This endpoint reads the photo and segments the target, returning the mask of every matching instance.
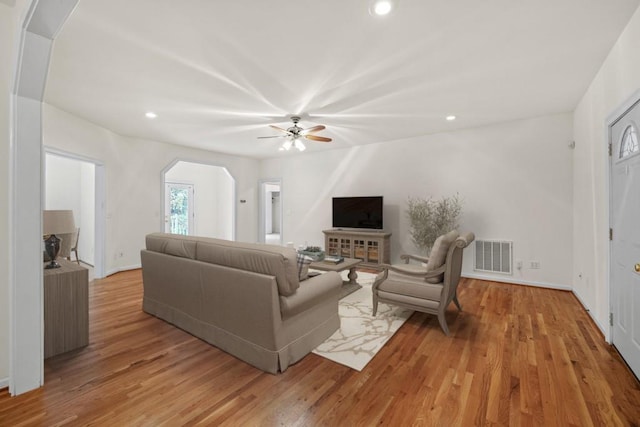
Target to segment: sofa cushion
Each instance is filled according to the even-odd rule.
[[[435,241],[430,253],[426,268],[427,272],[432,271],[444,265],[448,251],[451,245],[457,238],[459,234],[455,229],[439,237]],[[441,283],[444,279],[444,274],[439,277],[426,279],[427,282],[432,283]]]
[[[196,259],[201,261],[259,273],[275,276],[279,294],[287,296],[292,295],[299,286],[299,282],[295,249],[272,245],[243,243],[211,238],[197,238]]]
[[[196,238],[187,236],[164,233],[153,233],[146,236],[146,248],[152,251],[185,258],[196,259]]]
[[[299,253],[297,255],[297,265],[299,281],[307,280],[308,274],[309,267],[313,259],[303,254]]]

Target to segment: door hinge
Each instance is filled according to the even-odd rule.
[[[612,156],[612,143],[609,143],[608,146],[608,152],[609,156]]]
[[[614,325],[613,318],[613,314],[614,313],[610,312],[609,319],[610,326],[613,326]]]
[[[611,242],[613,239],[613,230],[611,227],[609,230],[609,238]]]

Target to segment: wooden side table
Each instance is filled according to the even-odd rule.
[[[331,271],[340,272],[349,269],[348,277],[349,281],[344,284],[357,284],[357,276],[356,267],[362,263],[361,259],[344,258],[343,262],[336,264],[326,262],[322,261],[312,262],[309,266],[309,268],[324,271]]]
[[[44,359],[88,345],[89,341],[88,288],[88,270],[78,264],[62,259],[58,259],[61,268],[44,270]]]

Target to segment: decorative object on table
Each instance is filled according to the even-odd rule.
[[[407,214],[410,221],[410,232],[413,242],[419,249],[425,253],[429,253],[436,239],[440,236],[459,227],[458,223],[462,210],[462,202],[456,192],[456,196],[444,197],[438,200],[409,197],[408,204]]]
[[[60,244],[61,240],[55,235],[74,233],[76,229],[72,210],[43,210],[43,233],[45,241],[45,250],[51,261],[45,265],[45,269],[59,268],[61,266],[55,261],[60,251]]]
[[[304,248],[299,250],[298,249],[298,253],[306,256],[312,259],[313,262],[322,261],[325,257],[325,252],[320,247],[316,246],[308,246]]]
[[[331,256],[327,256],[324,258],[324,262],[332,264],[338,264],[344,262],[344,257]]]

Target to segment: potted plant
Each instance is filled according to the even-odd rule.
[[[428,254],[437,238],[441,235],[458,228],[458,223],[462,209],[462,203],[457,193],[456,195],[449,197],[443,197],[439,200],[435,200],[430,197],[427,199],[416,197],[409,197],[408,204],[407,214],[410,221],[410,233],[414,244],[424,253]]]
[[[307,256],[313,260],[315,262],[324,260],[325,256],[325,253],[320,247],[316,246],[308,246],[303,249],[298,250],[298,253],[300,253]]]

